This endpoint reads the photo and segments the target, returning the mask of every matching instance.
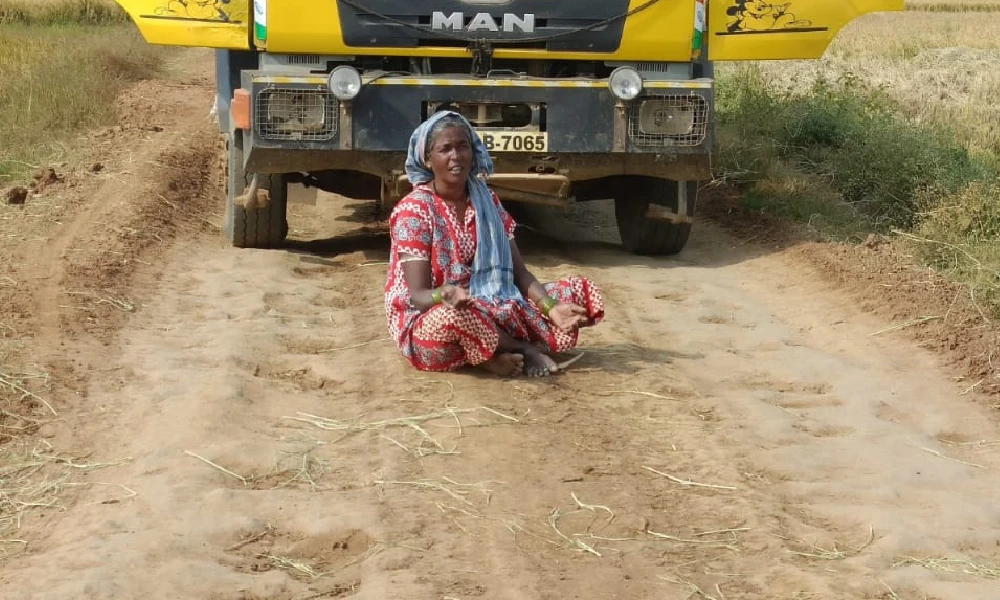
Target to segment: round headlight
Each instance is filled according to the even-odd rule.
[[[361,84],[361,78],[359,72],[351,66],[338,66],[332,72],[329,78],[329,87],[334,96],[340,100],[348,100],[352,99],[360,92]]]
[[[609,86],[613,94],[620,99],[625,100],[630,100],[636,98],[642,90],[643,84],[640,74],[633,67],[617,67],[611,74],[609,78]]]

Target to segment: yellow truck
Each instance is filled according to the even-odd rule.
[[[119,0],[149,44],[215,48],[219,123],[228,151],[228,202],[224,232],[235,247],[280,247],[287,235],[286,207],[289,185],[392,204],[409,191],[403,167],[410,134],[429,114],[442,109],[456,110],[470,120],[494,155],[496,171],[489,182],[504,201],[558,206],[597,199],[613,199],[622,244],[628,251],[649,256],[680,253],[688,239],[700,184],[711,178],[715,61],[819,58],[844,25],[864,13],[903,10],[904,0],[790,0],[781,4],[748,0]]]

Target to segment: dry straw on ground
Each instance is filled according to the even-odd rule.
[[[642,468],[648,471],[666,478],[674,483],[685,486],[714,489],[730,491],[734,491],[739,489],[733,486],[703,483],[699,482],[682,479],[669,474],[647,466],[643,466]]]
[[[808,544],[800,540],[798,543],[809,546],[809,550],[788,550],[788,552],[794,555],[806,558],[822,560],[842,560],[859,554],[873,544],[875,540],[875,535],[874,528],[870,526],[869,535],[865,541],[854,547],[841,548],[837,542],[833,541],[830,548],[823,548],[816,544]]]
[[[1000,2],[995,0],[907,0],[905,4],[906,11],[917,11],[954,13],[952,12],[963,13],[1000,12]]]
[[[438,412],[366,422],[362,421],[351,422],[344,420],[327,418],[301,412],[295,417],[282,417],[285,419],[307,423],[323,430],[344,432],[342,439],[355,434],[365,432],[373,432],[416,458],[422,458],[431,454],[457,454],[457,446],[448,448],[428,431],[428,424],[442,420],[450,424],[439,424],[435,426],[456,430],[459,436],[463,435],[464,428],[484,427],[521,422],[517,418],[503,413],[490,407],[463,408],[448,407]],[[408,444],[395,438],[387,432],[393,429],[409,430],[416,434],[417,441]],[[489,417],[484,423],[476,418],[476,414]],[[469,422],[462,422],[462,415],[466,415]]]
[[[1000,579],[1000,565],[976,559],[964,559],[933,557],[923,558],[907,557],[899,560],[893,564],[893,569],[909,565],[917,565],[929,570],[951,573],[957,573],[970,575],[986,579],[995,580]]]
[[[314,457],[311,452],[319,447],[313,445],[309,450],[299,451],[278,451],[279,458],[268,472],[242,475],[231,469],[190,450],[185,450],[185,454],[200,461],[230,478],[240,482],[245,488],[274,490],[288,487],[298,484],[304,486],[313,491],[324,490],[316,480],[331,470],[328,461]]]
[[[48,510],[65,510],[64,497],[68,489],[76,487],[106,487],[115,489],[97,502],[106,504],[117,503],[136,495],[135,491],[123,485],[92,481],[81,481],[79,475],[123,464],[131,459],[108,462],[89,462],[55,453],[52,447],[44,441],[38,442],[17,439],[0,446],[0,560],[27,547],[28,541],[17,538],[17,533],[23,522],[35,513]]]

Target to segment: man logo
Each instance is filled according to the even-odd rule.
[[[443,30],[477,32],[481,31],[513,33],[519,31],[523,33],[533,33],[535,29],[535,14],[518,15],[511,13],[504,13],[500,18],[500,22],[489,13],[477,13],[468,20],[468,25],[466,25],[466,14],[459,12],[453,12],[448,15],[440,11],[434,11],[431,16],[431,29],[436,30]]]

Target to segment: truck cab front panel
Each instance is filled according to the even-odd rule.
[[[496,58],[561,59],[580,59],[590,56],[607,60],[688,61],[692,55],[696,4],[694,0],[679,2],[672,0],[583,0],[559,3],[551,0],[510,0],[501,4],[437,0],[431,3],[396,0],[342,0],[319,3],[312,0],[284,0],[267,3],[268,38],[257,42],[269,52],[286,53],[319,53],[374,56],[391,55],[427,57],[468,57],[468,46],[481,41],[490,42]]]

